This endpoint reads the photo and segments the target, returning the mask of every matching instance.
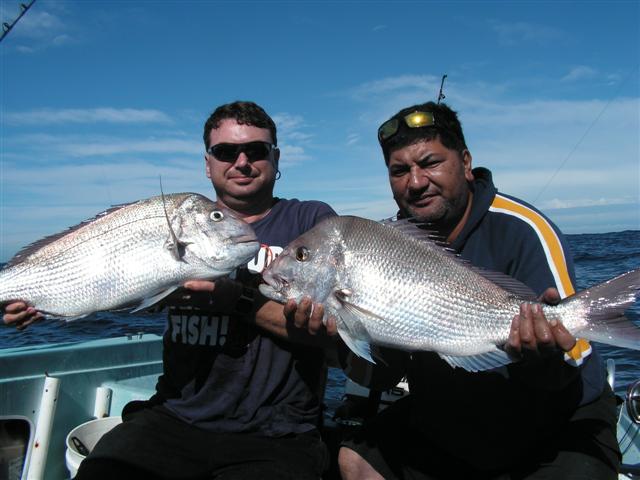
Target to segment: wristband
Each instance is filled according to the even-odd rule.
[[[572,366],[577,367],[583,364],[584,362],[592,352],[591,346],[587,340],[580,338],[578,338],[574,347],[569,351],[564,353],[564,358],[565,362]]]

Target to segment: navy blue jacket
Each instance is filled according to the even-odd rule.
[[[445,450],[462,452],[477,465],[494,465],[512,452],[516,456],[519,439],[513,437],[521,427],[533,444],[543,438],[553,437],[555,431],[571,419],[579,407],[599,398],[605,387],[605,376],[602,361],[594,350],[579,367],[571,365],[564,360],[562,352],[544,360],[515,363],[501,369],[472,373],[459,368],[454,369],[432,352],[413,353],[408,375],[412,398],[412,413],[415,424]],[[508,274],[528,286],[538,295],[551,286],[557,288],[563,297],[573,294],[575,281],[572,260],[563,236],[553,223],[533,207],[513,197],[499,193],[493,185],[490,170],[476,167],[474,174],[472,209],[468,221],[451,246],[465,259],[477,266]]]

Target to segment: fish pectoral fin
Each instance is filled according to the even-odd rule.
[[[459,367],[472,372],[491,370],[504,366],[513,362],[513,360],[503,351],[494,346],[494,349],[485,353],[469,356],[459,356],[440,354],[440,357],[453,367]]]
[[[168,289],[161,292],[153,296],[143,299],[141,303],[134,309],[129,313],[133,313],[149,308],[176,290],[179,286],[173,286]]]
[[[342,329],[338,328],[338,332],[340,336],[349,349],[355,354],[359,357],[361,357],[373,364],[377,363],[373,359],[371,353],[371,345],[367,342],[363,340],[358,340],[351,337],[350,332],[346,331]]]
[[[370,311],[352,303],[349,300],[351,294],[351,290],[343,289],[335,292],[334,294],[336,298],[340,303],[344,310],[345,310],[352,316],[358,318],[358,324],[365,325],[369,321],[377,323],[389,323],[384,318]],[[365,322],[362,322],[364,318]]]

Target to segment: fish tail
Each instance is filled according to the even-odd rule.
[[[625,348],[640,350],[640,328],[624,316],[624,312],[632,306],[640,294],[640,269],[636,269],[595,286],[566,299],[562,303],[568,303],[578,302],[586,309],[587,325],[580,331],[579,335],[589,340]]]

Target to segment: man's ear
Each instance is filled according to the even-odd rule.
[[[274,165],[276,170],[278,169],[279,164],[280,152],[279,148],[275,147],[274,148],[272,152]]]
[[[205,161],[205,165],[206,173],[207,178],[211,179],[211,172],[207,154],[205,154],[204,157]]]
[[[472,172],[472,156],[469,150],[465,149],[462,153],[462,159],[465,175],[465,179],[469,182],[474,181],[474,176]]]

